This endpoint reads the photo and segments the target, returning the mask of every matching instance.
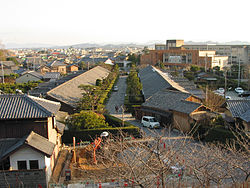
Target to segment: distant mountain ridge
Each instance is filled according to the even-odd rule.
[[[164,44],[167,42],[163,41],[159,41],[154,40],[156,41],[151,41],[144,43],[132,43],[108,44],[88,43],[84,43],[69,45],[57,45],[47,44],[33,43],[25,44],[7,43],[5,46],[6,49],[11,49],[30,48],[67,48],[71,47],[78,48],[98,48],[109,49],[118,48],[133,47],[142,48],[145,46],[152,47],[156,44]],[[223,42],[208,41],[200,42],[188,41],[184,41],[184,44],[193,45],[199,45],[212,44],[231,45],[250,45],[250,42],[244,41],[232,41],[221,43]]]

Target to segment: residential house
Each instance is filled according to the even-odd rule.
[[[55,81],[59,79],[60,79],[61,76],[59,72],[46,72],[44,76],[43,77],[43,78],[45,82],[50,81]]]
[[[235,119],[235,123],[241,126],[246,130],[244,131],[250,131],[250,100],[248,99],[244,99],[242,100],[227,100],[227,108],[231,114],[231,116]]]
[[[200,118],[206,115],[209,110],[204,106],[200,102],[202,101],[200,99],[188,93],[184,93],[180,91],[163,89],[154,94],[143,103],[139,109],[136,109],[136,118],[140,120],[144,115],[156,117],[161,124],[161,126],[170,126],[183,132],[187,132],[191,130],[191,123],[201,120]]]
[[[67,69],[67,73],[78,71],[79,68],[78,65],[74,64],[69,64],[68,66],[67,64],[66,71]]]
[[[184,78],[176,77],[171,76],[168,72],[164,72],[152,66],[148,66],[144,68],[139,70],[139,76],[143,87],[142,91],[144,96],[145,101],[146,100],[152,96],[155,93],[163,89],[166,89],[175,90],[194,95],[200,98],[204,98],[204,94],[202,90],[196,88],[196,87],[193,82],[191,82]]]
[[[82,96],[83,91],[78,87],[81,85],[94,85],[96,84],[96,80],[99,79],[103,80],[104,79],[109,75],[110,71],[102,67],[98,66],[97,66],[77,76],[72,79],[61,84],[47,92],[47,98],[51,100],[59,101],[62,105],[61,110],[69,113],[73,113],[77,106],[78,101],[79,101]]]
[[[65,74],[67,73],[66,68],[67,65],[62,62],[58,61],[54,61],[52,62],[47,64],[47,65],[40,68],[40,72],[43,74],[45,74],[47,72],[59,72],[61,74]]]
[[[60,103],[24,94],[25,95],[0,95],[0,146],[0,160],[2,167],[5,171],[0,172],[0,184],[6,187],[4,183],[8,181],[8,186],[13,187],[17,186],[16,184],[24,186],[36,185],[40,184],[46,187],[51,175],[61,144],[61,138],[64,129],[64,125],[57,122],[55,117],[61,107]],[[4,174],[8,174],[4,178]]]
[[[4,77],[2,76],[7,75],[14,74],[15,71],[18,70],[18,66],[12,61],[0,61],[0,77]]]
[[[26,83],[30,81],[30,82],[41,81],[43,78],[43,76],[39,73],[35,71],[27,71],[23,73],[22,74],[20,77],[16,78],[16,83]]]

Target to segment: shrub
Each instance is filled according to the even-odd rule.
[[[73,137],[76,137],[76,142],[85,141],[90,141],[92,142],[95,138],[100,136],[101,133],[105,131],[110,132],[108,133],[115,136],[128,135],[126,136],[131,136],[137,138],[141,137],[140,133],[140,129],[137,127],[132,126],[134,127],[129,127],[111,128],[105,128],[93,129],[78,131],[70,131],[68,130],[64,131],[62,138],[63,143],[67,144],[72,143]]]
[[[78,131],[86,129],[101,128],[108,127],[108,125],[105,121],[105,119],[94,112],[92,111],[81,111],[80,113],[76,113],[70,116],[70,117],[66,122],[70,130]]]

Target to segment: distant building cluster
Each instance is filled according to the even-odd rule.
[[[250,45],[208,45],[210,44],[204,45],[185,45],[183,40],[167,40],[165,44],[155,44],[155,50],[149,50],[149,52],[142,55],[141,58],[141,64],[155,65],[160,62],[164,63],[164,65],[169,66],[186,67],[191,65],[195,65],[203,67],[207,69],[209,68],[220,67],[221,70],[228,66],[235,64],[250,64]]]

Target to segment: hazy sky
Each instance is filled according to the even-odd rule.
[[[103,43],[137,42],[141,43],[155,40],[180,39],[198,41],[203,41],[210,40],[222,42],[235,40],[250,41],[249,8],[250,0],[239,0],[235,1],[225,0],[2,0],[0,6],[0,14],[1,18],[0,27],[0,40],[4,43],[39,43],[60,45],[65,44],[75,44],[88,42]]]

